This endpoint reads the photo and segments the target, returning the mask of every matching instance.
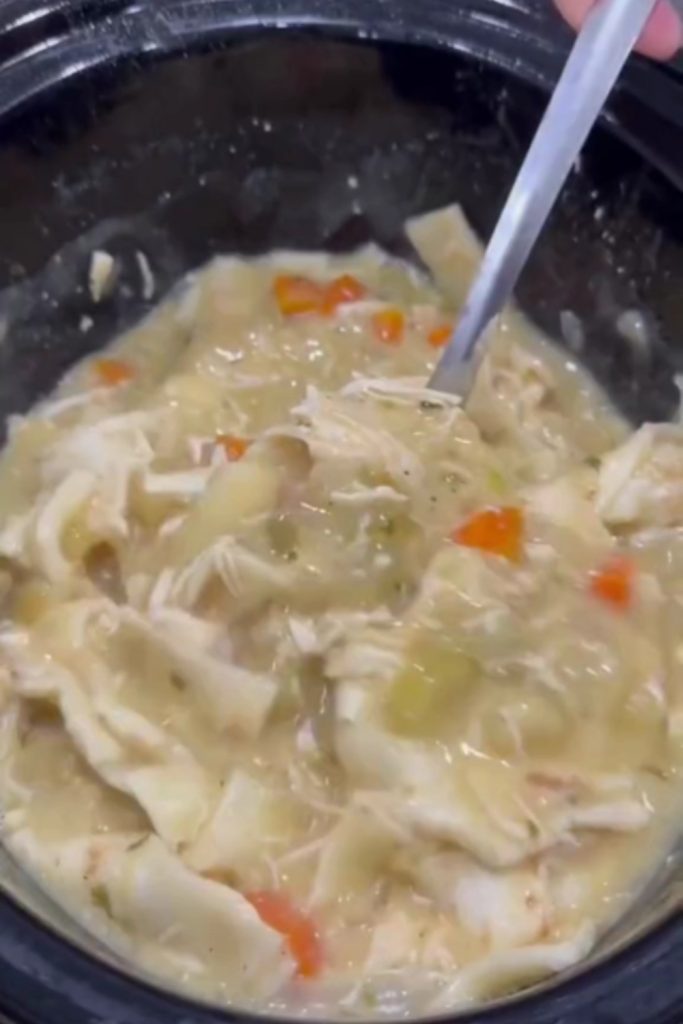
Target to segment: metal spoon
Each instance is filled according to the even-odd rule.
[[[479,351],[477,344],[490,323],[506,304],[543,226],[570,171],[616,80],[658,0],[599,0],[580,32],[498,222],[452,338],[432,376],[430,386],[438,390],[466,395],[472,381]]]

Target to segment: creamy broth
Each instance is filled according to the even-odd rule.
[[[417,1015],[485,1001],[567,969],[586,956],[666,852],[680,807],[683,722],[683,431],[678,425],[646,426],[632,434],[588,379],[510,308],[497,324],[466,406],[425,386],[478,263],[481,249],[456,207],[411,222],[408,234],[427,269],[424,274],[371,246],[345,257],[282,253],[256,260],[216,258],[110,349],[76,366],[52,397],[13,423],[0,466],[2,797],[5,843],[21,863],[95,934],[165,981],[212,1000],[284,1013],[347,1016]]]

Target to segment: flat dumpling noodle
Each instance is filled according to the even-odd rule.
[[[346,256],[281,252],[253,260],[219,257],[180,285],[141,325],[73,369],[50,398],[11,422],[0,466],[0,789],[4,842],[14,857],[88,929],[145,972],[210,1000],[281,1013],[322,1017],[418,1015],[490,1000],[567,969],[585,957],[661,861],[679,813],[683,690],[683,430],[673,423],[630,430],[576,365],[566,361],[511,307],[492,331],[475,386],[467,402],[427,389],[428,376],[449,336],[480,256],[480,246],[455,206],[409,223],[416,265],[399,262],[372,245]]]

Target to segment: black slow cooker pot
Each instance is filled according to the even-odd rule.
[[[490,232],[570,41],[547,0],[76,0],[2,0],[0,18],[0,414],[26,410],[71,363],[138,319],[148,308],[136,253],[146,254],[160,292],[218,251],[253,253],[280,246],[346,249],[372,238],[397,253],[406,252],[401,226],[407,216],[458,200],[483,236]],[[677,405],[673,376],[683,368],[683,76],[676,68],[632,61],[521,282],[519,301],[540,325],[579,354],[633,420],[670,417]],[[170,994],[85,935],[1,852],[0,1016],[12,1024],[216,1024],[237,1016]],[[683,1021],[683,923],[679,912],[679,857],[674,851],[629,915],[605,940],[589,962],[560,980],[460,1019],[498,1024],[679,1024]],[[123,275],[111,299],[93,308],[86,284],[90,253],[98,246],[118,255]]]

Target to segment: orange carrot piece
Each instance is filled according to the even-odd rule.
[[[427,337],[428,344],[434,348],[441,348],[445,346],[451,338],[453,331],[453,324],[442,324],[432,329],[429,333]]]
[[[113,387],[129,382],[134,378],[135,374],[134,368],[127,363],[120,360],[109,358],[101,358],[94,361],[93,366],[95,372],[100,381],[104,386]]]
[[[591,574],[589,588],[592,595],[612,607],[615,611],[626,612],[632,605],[634,598],[636,567],[632,561],[626,557],[617,555],[607,561],[601,569]]]
[[[347,274],[336,278],[324,286],[302,275],[280,275],[274,279],[273,289],[280,312],[286,316],[292,316],[317,313],[324,315],[333,315],[340,305],[360,300],[368,294],[364,285],[351,275]]]
[[[333,315],[339,306],[361,300],[369,294],[366,287],[352,275],[346,274],[336,278],[325,287],[320,310],[327,315]]]
[[[230,435],[226,435],[218,434],[215,439],[215,443],[223,448],[230,462],[238,461],[244,456],[249,447],[249,443],[246,439]]]
[[[256,910],[264,923],[282,935],[297,966],[297,974],[304,978],[314,978],[321,973],[323,966],[323,950],[321,941],[312,919],[296,908],[285,894],[275,891],[258,891],[245,894],[246,898]]]
[[[400,309],[390,308],[377,312],[372,318],[372,324],[373,330],[378,340],[383,343],[389,345],[398,345],[402,342],[405,330],[405,315]]]
[[[522,511],[515,507],[488,508],[474,515],[454,531],[451,538],[458,544],[501,556],[515,562],[520,560],[523,547],[524,519]]]
[[[280,312],[285,316],[294,316],[319,312],[322,306],[324,293],[323,287],[313,280],[300,275],[278,275],[273,282],[273,290]]]

